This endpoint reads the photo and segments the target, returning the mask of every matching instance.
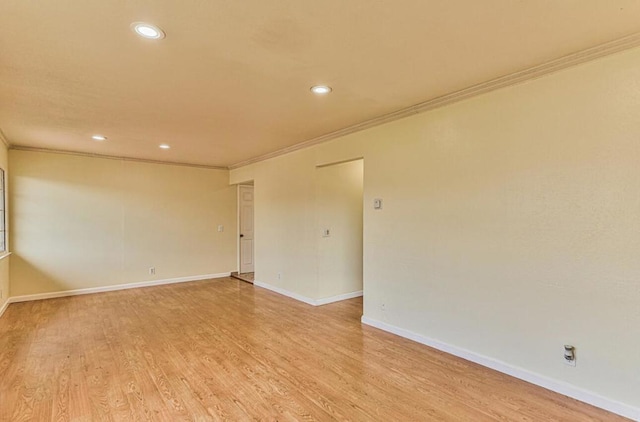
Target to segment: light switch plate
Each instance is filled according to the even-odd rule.
[[[374,199],[374,209],[382,209],[382,199],[378,198]]]

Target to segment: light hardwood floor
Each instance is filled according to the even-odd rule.
[[[294,420],[413,421],[445,420],[458,421],[617,421],[623,418],[424,346],[360,324],[361,298],[315,308],[231,278],[15,304],[11,305],[0,320],[0,421],[172,421],[249,420],[282,421]]]
[[[236,272],[232,272],[230,277],[234,278],[239,279],[252,284],[254,283],[254,272],[244,273],[240,274]]]

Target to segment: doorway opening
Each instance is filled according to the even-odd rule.
[[[318,166],[316,170],[317,191],[316,195],[318,254],[318,272],[317,301],[319,305],[363,296],[363,204],[364,182],[364,160],[360,158],[347,161]]]

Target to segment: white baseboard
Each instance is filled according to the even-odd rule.
[[[230,276],[230,272],[225,273],[209,274],[174,278],[168,279],[147,281],[98,287],[78,289],[54,292],[17,296],[9,298],[9,303],[14,303],[54,298],[81,295],[121,290],[162,285],[202,280],[226,277]]]
[[[323,305],[331,303],[363,296],[363,292],[363,290],[356,291],[339,295],[334,296],[315,300],[317,306]]]
[[[266,289],[277,293],[294,299],[305,303],[313,306],[317,306],[315,300],[299,294],[265,283],[256,280],[254,282],[254,286]]]
[[[254,286],[260,287],[297,300],[313,306],[319,306],[339,301],[362,296],[363,294],[362,290],[358,291],[335,296],[319,299],[313,299],[287,290],[282,288],[258,281],[254,281]]]
[[[1,318],[3,314],[8,307],[11,302],[10,298],[1,306],[0,307],[0,316]]]
[[[507,363],[452,345],[370,318],[362,316],[361,321],[362,323],[414,341],[503,373],[575,399],[640,422],[640,408],[634,407],[599,395],[564,382],[559,381]]]

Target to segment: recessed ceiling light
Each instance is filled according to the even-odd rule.
[[[105,136],[96,134],[92,136],[92,139],[98,141],[105,141],[107,138]]]
[[[166,144],[161,144],[160,143],[159,148],[164,149],[170,149],[170,146]]]
[[[324,95],[330,93],[332,90],[332,88],[328,86],[320,85],[316,86],[314,86],[310,88],[311,91],[316,94],[320,95]]]
[[[165,33],[158,27],[154,25],[142,22],[135,22],[131,24],[131,28],[139,35],[145,38],[152,39],[161,39],[165,37]]]

